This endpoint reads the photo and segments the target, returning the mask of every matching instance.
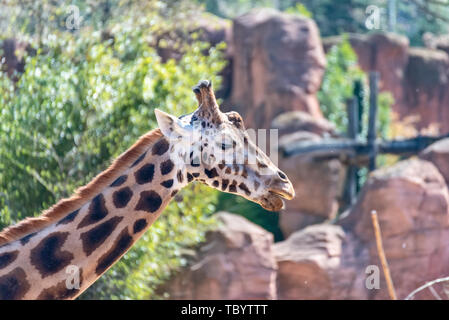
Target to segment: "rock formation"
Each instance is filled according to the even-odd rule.
[[[288,236],[292,233],[309,225],[318,223],[334,218],[338,210],[338,202],[344,180],[344,168],[338,159],[315,159],[308,156],[300,155],[286,158],[280,157],[279,166],[287,175],[294,185],[296,194],[296,198],[286,203],[286,209],[280,214],[279,224],[284,236]],[[302,111],[289,111],[281,114],[273,120],[271,127],[279,130],[279,146],[281,150],[286,146],[302,141],[321,141],[324,137],[337,136],[335,127],[325,119],[317,119]]]
[[[282,112],[295,110],[304,111],[318,118],[322,117],[317,98],[315,93],[319,90],[326,63],[317,27],[313,20],[279,12],[271,9],[257,9],[239,17],[234,20],[232,33],[233,63],[232,100],[233,108],[242,114],[248,128],[269,128],[272,119]]]
[[[436,36],[432,34],[426,32],[423,36],[423,40],[425,44],[426,47],[430,49],[435,49],[445,51],[448,55],[449,53],[449,34],[442,35]]]
[[[271,128],[279,130],[277,135],[282,136],[300,131],[304,131],[312,133],[323,137],[326,136],[337,136],[336,129],[335,125],[325,119],[318,118],[314,118],[312,115],[302,111],[291,111],[282,113],[272,120]]]
[[[390,168],[380,169],[374,172],[365,185],[356,205],[352,209],[348,219],[342,222],[345,227],[353,231],[356,236],[363,241],[370,251],[370,264],[376,265],[380,267],[370,215],[373,210],[377,212],[383,240],[383,244],[398,298],[403,299],[412,291],[428,281],[447,275],[449,271],[449,196],[448,189],[442,176],[436,167],[430,162],[417,159],[413,159],[400,162]],[[382,276],[381,286],[385,290],[374,290],[370,292],[369,298],[380,299],[389,299]],[[425,292],[420,298],[430,297],[429,292]]]
[[[275,244],[274,252],[278,265],[278,299],[312,300],[319,299],[367,299],[368,291],[365,287],[365,270],[368,260],[368,251],[350,234],[346,234],[340,226],[324,224],[310,226],[294,233],[285,241]]]
[[[449,186],[449,138],[446,138],[435,143],[430,146],[421,152],[420,156],[422,159],[427,160],[431,162],[435,165],[442,175],[445,180],[447,185]]]
[[[276,273],[277,267],[272,250],[273,238],[272,234],[242,217],[228,213],[222,212],[216,214],[221,225],[217,229],[209,232],[206,236],[206,242],[196,249],[197,256],[189,266],[182,270],[157,291],[161,293],[168,292],[171,299],[276,299]]]

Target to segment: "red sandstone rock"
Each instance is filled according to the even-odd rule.
[[[423,36],[423,40],[427,48],[431,49],[435,49],[445,51],[448,55],[449,53],[449,34],[441,35],[437,36],[427,33],[426,32]]]
[[[329,218],[334,217],[338,209],[337,197],[340,193],[343,175],[343,169],[341,163],[338,159],[326,160],[317,160],[308,156],[299,155],[286,158],[279,159],[279,168],[284,171],[292,182],[297,196],[286,204],[288,210]],[[300,131],[292,134],[282,136],[279,141],[280,147],[302,140],[315,141],[319,142],[321,139],[319,136],[309,132]]]
[[[438,169],[444,178],[448,186],[449,184],[449,138],[446,138],[435,143],[430,146],[421,152],[420,158],[427,160],[433,163]]]
[[[449,271],[449,198],[448,190],[443,178],[434,165],[428,161],[413,159],[397,163],[392,167],[375,171],[365,185],[357,203],[353,208],[347,220],[341,222],[356,234],[368,247],[370,254],[370,264],[381,265],[378,257],[370,215],[373,210],[377,212],[382,235],[385,253],[388,260],[392,277],[398,298],[404,298],[412,291],[426,282],[447,275]],[[375,299],[388,299],[386,285],[382,277],[381,286],[382,290],[371,291],[369,297]],[[433,298],[428,290],[416,298]]]
[[[279,225],[285,237],[309,225],[319,223],[334,218],[338,210],[338,201],[344,181],[344,168],[338,159],[325,159],[319,160],[302,155],[285,158],[281,157],[279,161],[279,166],[287,175],[295,188],[296,196],[293,200],[286,202],[286,209],[282,211],[279,217]],[[322,139],[319,133],[323,136],[336,135],[333,126],[325,119],[317,120],[302,112],[295,111],[282,114],[273,121],[272,127],[279,129],[280,138],[279,143],[280,148],[302,141],[315,141],[319,143]],[[295,130],[307,129],[311,131],[295,131]]]
[[[373,231],[370,214],[374,209],[378,214],[383,236],[387,238],[412,231],[434,228],[444,228],[449,226],[449,194],[443,178],[434,165],[427,161],[415,159],[402,161],[391,167],[375,171],[365,185],[363,190],[353,211],[358,215],[355,231],[360,238],[366,241],[373,239]]]
[[[276,299],[276,274],[277,266],[272,251],[273,235],[242,217],[237,215],[222,212],[217,214],[219,221],[223,224],[216,230],[208,232],[205,242],[196,249],[197,257],[188,267],[182,270],[168,282],[158,291],[169,293],[171,299]]]
[[[233,71],[232,98],[233,108],[240,112],[244,118],[248,128],[269,128],[272,119],[281,112],[296,110],[304,111],[318,118],[322,117],[316,94],[320,86],[326,62],[322,48],[318,30],[313,20],[279,12],[271,9],[257,9],[239,17],[234,20],[232,45],[233,49]]]
[[[305,131],[322,136],[337,136],[336,129],[335,125],[330,122],[326,119],[322,118],[316,118],[312,116],[312,115],[302,111],[291,111],[282,113],[273,120],[271,124],[271,128],[279,130],[278,135],[281,136],[299,131]]]
[[[278,265],[278,285],[279,299],[299,299],[303,300],[322,299],[367,299],[368,291],[365,287],[365,268],[368,257],[367,251],[361,247],[359,242],[349,234],[345,234],[341,227],[327,224],[322,224],[308,227],[291,235],[287,240],[274,245],[274,251]]]

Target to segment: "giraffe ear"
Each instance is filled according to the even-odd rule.
[[[164,136],[168,138],[176,139],[180,137],[185,137],[191,135],[191,127],[187,126],[181,122],[178,118],[156,108],[155,111],[155,115],[160,129]]]

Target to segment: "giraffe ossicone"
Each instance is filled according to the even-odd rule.
[[[221,191],[240,195],[259,204],[267,210],[278,211],[284,206],[283,199],[292,199],[295,194],[292,184],[287,177],[252,140],[246,131],[242,118],[235,112],[222,113],[219,109],[210,81],[203,80],[193,89],[199,105],[196,111],[178,118],[157,109],[155,113],[159,128],[151,131],[140,138],[134,145],[115,160],[113,164],[87,185],[79,189],[71,198],[62,200],[36,218],[30,218],[0,232],[0,299],[74,299],[85,290],[126,253],[158,217],[175,194],[192,181],[199,181]],[[78,268],[79,286],[67,286],[68,268]]]

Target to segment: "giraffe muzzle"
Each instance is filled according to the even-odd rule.
[[[285,179],[281,180],[277,179],[271,185],[268,191],[272,194],[276,195],[283,198],[287,200],[292,200],[295,196],[295,191],[292,184],[289,179],[285,176]]]
[[[285,204],[284,199],[289,200],[293,199],[295,196],[295,192],[292,185],[289,181],[284,183],[277,188],[270,189],[267,194],[260,199],[259,204],[265,209],[271,211],[277,211],[281,210],[285,208]]]
[[[272,190],[268,191],[273,194],[283,198],[287,200],[292,200],[295,196],[295,192],[292,187],[290,190],[290,188],[285,190],[283,189],[279,191],[270,191]]]

